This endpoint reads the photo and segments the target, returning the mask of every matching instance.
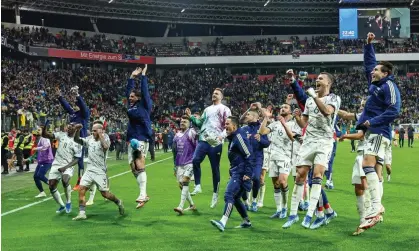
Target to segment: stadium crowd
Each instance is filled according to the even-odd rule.
[[[54,121],[57,126],[61,125],[66,119],[66,114],[57,100],[57,88],[61,90],[64,96],[68,96],[71,87],[76,85],[80,87],[80,92],[91,110],[91,119],[105,118],[111,129],[121,128],[126,122],[125,105],[127,101],[125,97],[125,85],[130,69],[115,69],[111,71],[89,68],[79,68],[74,70],[58,69],[42,70],[39,62],[26,62],[9,59],[2,59],[2,94],[3,128],[11,128],[18,125],[30,128],[38,121],[42,123],[47,119]],[[153,101],[153,111],[152,118],[157,127],[161,125],[174,125],[173,121],[179,118],[187,106],[195,112],[203,111],[204,107],[209,103],[211,90],[217,87],[224,87],[225,101],[236,115],[246,110],[249,103],[256,101],[277,105],[284,101],[283,97],[292,91],[282,73],[261,76],[253,74],[241,75],[228,74],[221,69],[207,69],[200,68],[184,71],[174,69],[165,71],[161,74],[149,73],[150,91]],[[364,83],[364,75],[362,71],[353,71],[349,73],[335,74],[336,80],[333,90],[342,97],[342,109],[354,110],[361,99],[368,93]],[[419,74],[408,76],[397,76],[397,82],[401,91],[403,103],[403,112],[400,118],[401,123],[418,122],[419,106]],[[307,79],[305,85],[314,85],[314,79]]]
[[[85,32],[76,32],[69,34],[65,29],[57,34],[53,34],[46,28],[31,28],[27,27],[18,29],[13,28],[9,29],[2,26],[1,35],[25,45],[60,48],[64,49],[116,53],[132,55],[151,56],[211,56],[234,55],[290,55],[294,53],[305,54],[347,54],[362,53],[364,40],[339,40],[336,35],[322,36],[314,36],[310,39],[306,37],[291,36],[288,40],[279,40],[275,37],[250,41],[223,42],[223,37],[218,37],[211,43],[196,45],[189,45],[189,41],[185,38],[182,43],[176,44],[146,44],[137,42],[135,37],[126,37],[122,36],[117,40],[108,38],[105,34],[97,34],[91,37],[87,36]],[[419,43],[417,34],[412,34],[410,39],[386,39],[377,41],[375,45],[375,49],[377,53],[396,53],[419,52]]]

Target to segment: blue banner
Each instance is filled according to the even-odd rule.
[[[342,39],[358,39],[358,24],[357,9],[340,9],[339,12],[339,38]]]

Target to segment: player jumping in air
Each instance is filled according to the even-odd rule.
[[[120,200],[113,194],[109,192],[108,178],[107,173],[107,166],[106,162],[107,152],[110,146],[110,140],[108,135],[103,132],[103,126],[99,124],[94,124],[92,128],[92,135],[86,138],[80,138],[80,131],[83,127],[80,123],[75,126],[76,131],[74,139],[75,142],[89,149],[87,170],[83,175],[80,182],[79,197],[79,214],[72,220],[82,220],[87,219],[85,209],[86,205],[85,194],[91,185],[96,185],[104,198],[114,202],[118,206],[120,215],[124,215],[124,208],[122,200]]]
[[[197,210],[192,200],[189,190],[189,185],[190,179],[193,175],[193,170],[192,161],[197,142],[196,141],[196,133],[195,129],[190,127],[189,116],[183,115],[180,124],[180,132],[177,133],[174,138],[172,149],[174,156],[174,161],[175,167],[174,169],[177,180],[181,189],[181,200],[179,206],[173,209],[181,216],[185,210]],[[190,207],[184,210],[184,204],[187,199],[190,205]]]
[[[380,186],[379,172],[381,177],[382,167],[382,160],[384,159],[385,151],[391,140],[391,128],[390,124],[399,116],[401,109],[401,102],[400,93],[397,86],[394,81],[393,68],[392,64],[384,61],[377,63],[372,42],[376,36],[372,33],[368,33],[367,42],[364,48],[364,63],[369,89],[369,97],[366,102],[364,110],[358,121],[357,128],[365,130],[365,140],[366,144],[362,166],[368,182],[368,187],[371,197],[371,211],[367,214],[366,219],[359,227],[365,229],[372,227],[381,220],[381,214],[384,213],[384,208],[381,203],[382,189],[382,178]]]
[[[128,120],[127,141],[131,142],[131,147],[128,148],[128,160],[130,167],[139,187],[140,192],[139,197],[135,200],[138,204],[136,209],[143,207],[149,200],[146,190],[147,182],[147,177],[145,169],[145,160],[147,156],[149,145],[152,135],[150,113],[151,115],[152,101],[149,92],[146,74],[147,70],[147,65],[145,65],[144,69],[138,68],[132,72],[127,85],[126,94],[129,100],[128,109]],[[141,73],[141,92],[134,90],[136,81],[135,78]]]
[[[222,90],[220,88],[216,88],[213,92],[212,97],[213,104],[205,109],[201,117],[197,118],[191,114],[190,108],[186,109],[185,113],[191,120],[194,126],[197,126],[200,130],[198,144],[194,154],[193,163],[195,182],[195,188],[191,195],[194,195],[202,192],[201,185],[201,164],[207,154],[208,155],[212,170],[213,186],[213,195],[211,204],[211,208],[215,207],[218,201],[218,194],[220,179],[220,161],[222,153],[222,145],[223,141],[226,136],[225,127],[226,120],[232,114],[229,108],[221,103],[223,96]]]
[[[288,228],[299,220],[297,214],[298,204],[302,196],[304,188],[304,182],[309,171],[314,163],[313,172],[312,187],[310,199],[310,204],[306,215],[303,221],[302,226],[306,228],[310,227],[314,211],[317,206],[321,192],[321,184],[324,173],[328,166],[330,153],[332,153],[333,147],[334,124],[341,101],[339,96],[330,93],[330,89],[333,82],[333,76],[325,72],[319,75],[316,81],[317,91],[312,88],[307,90],[309,97],[305,104],[305,109],[303,115],[298,111],[294,114],[298,125],[302,128],[306,127],[306,136],[300,150],[300,158],[297,164],[297,171],[296,182],[292,197],[290,215],[288,220],[283,226],[283,228]],[[331,213],[327,213],[326,216],[319,214],[311,229],[315,229],[324,224],[327,224],[333,217],[337,217],[334,211]]]
[[[236,207],[243,220],[242,224],[237,228],[248,228],[252,226],[247,214],[247,211],[241,199],[244,193],[251,190],[252,165],[250,161],[251,151],[250,144],[245,131],[239,128],[239,121],[237,117],[229,116],[225,124],[226,130],[229,139],[228,156],[230,163],[230,167],[229,171],[230,177],[225,194],[225,203],[224,212],[221,220],[211,220],[211,224],[217,228],[222,232],[225,230],[226,223],[231,215],[233,209],[233,205]]]
[[[67,127],[67,133],[63,132],[58,132],[51,134],[47,132],[47,126],[43,127],[42,136],[50,139],[51,140],[59,140],[59,145],[50,171],[48,180],[50,192],[54,199],[60,207],[56,212],[61,214],[65,209],[66,213],[71,213],[71,187],[69,182],[73,175],[74,170],[73,167],[78,161],[82,153],[82,147],[75,142],[74,141],[74,136],[75,132],[74,123],[70,123]],[[66,198],[66,203],[63,202],[60,194],[57,188],[57,185],[61,179]]]

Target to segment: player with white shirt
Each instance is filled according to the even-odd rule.
[[[60,206],[56,213],[62,213],[65,209],[66,213],[71,213],[71,191],[70,180],[73,176],[74,170],[73,166],[78,163],[79,159],[82,155],[82,147],[74,141],[75,127],[74,129],[75,123],[70,123],[67,127],[67,133],[63,132],[56,132],[52,134],[47,132],[47,126],[43,127],[42,136],[51,140],[59,140],[59,145],[49,173],[48,181],[50,192],[54,199]],[[57,185],[61,179],[66,197],[66,202],[65,205],[58,190]]]
[[[260,208],[264,207],[263,206],[265,193],[266,188],[265,183],[265,178],[266,174],[269,170],[270,159],[271,153],[271,145],[269,145],[269,147],[263,149],[263,156],[264,156],[263,160],[262,171],[260,179],[260,187],[258,195],[257,203],[257,207]],[[270,112],[272,112],[273,108],[273,106],[272,105],[268,105],[266,109]],[[272,117],[268,119],[267,125],[268,125],[274,121]],[[267,136],[269,141],[271,142],[271,138],[269,133]]]
[[[370,206],[369,195],[367,188],[367,183],[366,176],[362,167],[362,163],[364,156],[364,152],[366,145],[364,138],[364,131],[360,130],[357,133],[342,135],[339,141],[343,141],[344,139],[353,140],[358,140],[357,151],[357,156],[353,167],[352,178],[352,184],[354,185],[355,193],[357,200],[357,209],[359,216],[361,225],[365,221],[365,217],[368,210]],[[338,113],[339,117],[345,120],[351,120],[356,122],[360,116],[363,110],[366,101],[362,101],[358,114],[354,113],[351,113],[341,110]],[[358,235],[365,231],[365,230],[361,228],[357,228],[353,235]]]
[[[195,188],[191,195],[195,195],[202,192],[201,183],[201,164],[204,159],[208,155],[211,164],[213,183],[213,195],[210,207],[214,208],[218,201],[218,195],[220,179],[220,161],[222,153],[222,145],[224,140],[227,135],[225,129],[225,124],[229,116],[231,116],[231,112],[228,107],[221,103],[223,96],[222,89],[217,88],[213,91],[212,98],[213,104],[205,109],[201,117],[197,118],[193,116],[189,108],[186,109],[185,113],[196,127],[200,129],[198,144],[195,151],[193,161],[193,166],[195,182]]]
[[[124,207],[122,201],[115,197],[116,196],[109,192],[106,160],[108,150],[110,146],[110,140],[108,135],[103,132],[103,126],[99,124],[94,124],[92,130],[92,135],[86,138],[80,138],[80,130],[83,126],[80,124],[76,125],[76,132],[74,140],[77,143],[89,149],[87,172],[84,173],[80,182],[79,199],[80,206],[79,204],[80,213],[72,220],[82,220],[86,219],[85,207],[86,205],[85,194],[91,185],[97,185],[103,197],[114,202],[118,206],[120,215],[124,215]]]
[[[312,88],[308,89],[307,93],[310,97],[306,102],[303,114],[298,110],[294,113],[296,121],[301,128],[306,127],[306,135],[300,150],[300,157],[297,165],[297,175],[292,197],[290,215],[287,222],[283,226],[283,228],[288,228],[299,220],[297,213],[299,203],[303,193],[305,180],[310,169],[314,164],[310,204],[307,213],[303,221],[302,226],[306,228],[316,229],[322,225],[327,224],[333,218],[337,216],[335,212],[327,213],[324,217],[323,210],[314,223],[310,226],[314,211],[317,206],[321,192],[321,185],[323,176],[328,166],[329,159],[333,149],[334,136],[334,125],[341,102],[340,97],[330,93],[330,89],[333,82],[333,76],[325,72],[319,74],[316,80],[317,91]]]
[[[269,175],[272,179],[274,190],[274,196],[277,209],[275,213],[270,217],[283,219],[287,217],[287,205],[289,189],[288,188],[288,177],[291,171],[292,159],[292,148],[295,134],[301,134],[301,130],[292,118],[291,106],[288,104],[282,104],[280,112],[279,121],[275,121],[268,126],[266,126],[268,118],[272,115],[267,111],[265,109],[265,118],[262,123],[260,130],[261,135],[271,134],[271,152],[269,168]]]

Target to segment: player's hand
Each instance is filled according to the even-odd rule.
[[[145,76],[148,68],[148,66],[146,63],[145,66],[142,71],[142,75]]]
[[[261,139],[261,135],[259,134],[255,134],[254,137],[259,143]]]
[[[83,127],[83,125],[81,124],[77,124],[73,127],[77,130],[81,130]]]
[[[191,110],[188,108],[186,108],[185,113],[189,118],[191,115]]]
[[[279,117],[279,121],[282,122],[280,123],[284,125],[286,122],[284,117],[280,116]]]
[[[262,109],[262,113],[265,118],[271,118],[272,116],[272,112],[270,110],[266,109]]]
[[[255,102],[257,103],[252,103],[250,107],[252,109],[261,109],[262,107],[261,103],[259,102]]]
[[[294,94],[288,94],[286,99],[286,103],[289,105],[291,105],[291,102],[294,98]]]
[[[244,181],[250,180],[250,178],[246,175],[244,175],[243,180]]]
[[[363,125],[367,128],[371,127],[370,126],[370,122],[368,120],[364,122]]]
[[[369,32],[367,36],[367,43],[370,44],[375,38],[375,34],[370,32]]]
[[[301,115],[301,110],[299,108],[295,108],[297,109],[294,109],[293,114],[295,117],[300,117]]]
[[[299,79],[304,81],[308,76],[308,73],[303,71],[300,71],[299,74]]]
[[[138,76],[142,71],[143,70],[139,67],[137,67],[131,74],[130,78],[132,79]]]
[[[290,69],[286,71],[286,76],[287,74],[288,79],[292,80],[294,83],[295,79],[295,75],[292,69]]]
[[[317,95],[314,89],[312,88],[310,88],[306,91],[307,93],[310,97],[315,98],[317,97]]]
[[[62,173],[66,170],[63,168],[59,168],[58,171]]]
[[[62,95],[61,91],[59,87],[56,87],[55,90],[55,94],[59,97],[63,96]]]
[[[70,91],[71,93],[72,94],[76,96],[80,95],[78,93],[79,87],[77,86],[74,87],[72,87]]]
[[[343,142],[344,140],[344,135],[343,135],[339,138],[339,142]]]

